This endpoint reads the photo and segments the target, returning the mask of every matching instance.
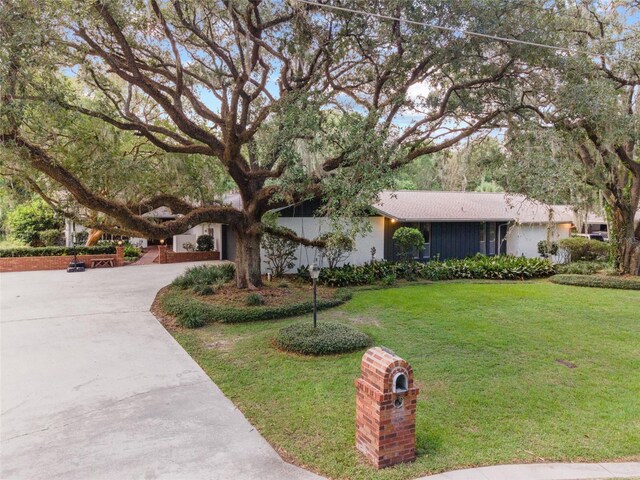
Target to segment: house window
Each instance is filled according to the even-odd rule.
[[[486,223],[481,221],[480,226],[480,236],[479,249],[479,253],[486,255]]]
[[[421,232],[424,238],[424,242],[423,247],[421,254],[421,259],[429,259],[431,250],[430,245],[430,223],[422,223],[421,226]]]
[[[490,224],[489,222],[489,242],[488,255],[495,255],[496,253],[496,224],[495,222],[491,222]]]

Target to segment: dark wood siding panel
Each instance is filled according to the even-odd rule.
[[[431,235],[432,239],[431,252],[432,259],[437,256],[442,260],[453,258],[463,258],[477,254],[480,246],[480,223],[476,222],[445,222],[435,223],[431,223]]]

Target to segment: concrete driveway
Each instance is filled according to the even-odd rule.
[[[2,443],[0,476],[3,480],[76,479],[315,479],[319,477],[284,462],[190,357],[182,349],[148,311],[157,291],[186,268],[189,264],[172,264],[103,269],[71,274],[60,271],[5,273],[0,278],[1,300],[1,403],[0,438]]]

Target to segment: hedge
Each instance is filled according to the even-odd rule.
[[[559,246],[564,249],[565,249],[569,256],[570,262],[583,261],[606,260],[610,252],[610,245],[605,242],[590,239],[582,237],[570,237],[559,240]]]
[[[105,254],[116,254],[116,247],[112,245],[99,245],[87,247],[85,246],[74,247],[62,247],[58,246],[46,247],[23,247],[0,249],[0,258],[16,257],[58,256],[71,255],[75,253],[78,255]]]
[[[310,301],[280,306],[257,306],[237,307],[216,305],[199,300],[187,291],[174,288],[161,298],[160,306],[163,311],[176,317],[178,324],[186,328],[196,328],[212,322],[229,323],[239,323],[269,320],[302,315],[313,311],[313,302]],[[318,311],[340,305],[349,300],[353,294],[349,291],[344,289],[337,289],[332,299],[318,299],[317,305]]]
[[[371,337],[347,325],[336,323],[319,323],[315,329],[310,322],[292,324],[280,330],[274,340],[275,345],[282,350],[308,355],[325,355],[351,352],[369,347],[372,343]]]
[[[635,290],[640,290],[640,278],[619,277],[611,276],[579,275],[565,274],[559,274],[550,278],[551,282],[558,284],[577,286],[603,288]]]
[[[455,259],[443,261],[417,262],[398,262],[378,261],[359,266],[346,265],[336,268],[326,268],[321,270],[319,280],[320,284],[336,287],[367,285],[393,278],[409,280],[423,279],[435,281],[440,280],[469,279],[521,280],[535,278],[547,277],[556,273],[556,267],[549,261],[545,259],[508,256],[500,256],[488,257],[481,254],[467,259]],[[309,280],[308,267],[301,267],[298,271],[298,277]]]

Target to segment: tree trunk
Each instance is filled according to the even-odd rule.
[[[236,283],[238,288],[256,288],[262,286],[260,245],[261,239],[261,235],[249,234],[240,230],[236,230],[236,256],[235,260],[236,270]]]
[[[618,206],[612,206],[611,216],[612,230],[610,233],[610,240],[612,243],[616,266],[621,274],[640,275],[640,239],[636,237],[634,222],[635,209],[629,208],[621,208]]]

